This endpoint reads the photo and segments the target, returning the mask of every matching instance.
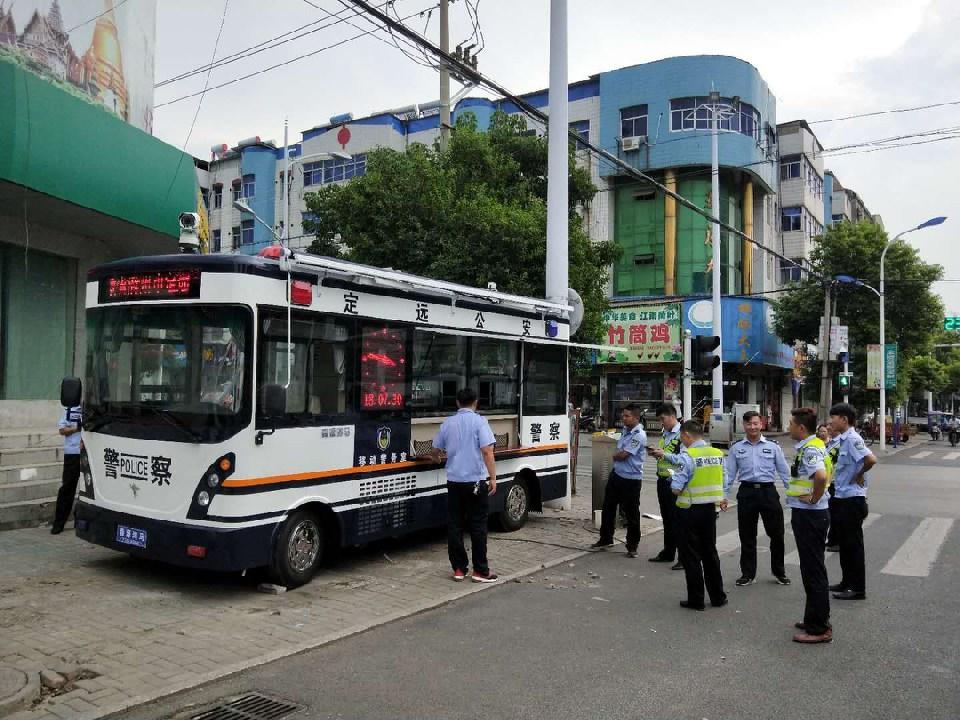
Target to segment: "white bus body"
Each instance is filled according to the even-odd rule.
[[[498,488],[490,509],[505,529],[517,529],[542,502],[567,496],[570,430],[566,415],[568,323],[546,301],[515,297],[309,256],[280,261],[264,257],[176,255],[122,261],[91,269],[87,286],[87,368],[84,386],[84,439],[87,465],[76,512],[78,536],[99,545],[180,565],[230,571],[268,565],[281,582],[293,585],[309,580],[327,548],[363,543],[446,522],[445,464],[422,459],[443,418],[455,412],[454,395],[464,385],[474,386],[496,437]],[[286,386],[280,412],[267,416],[267,396]]]

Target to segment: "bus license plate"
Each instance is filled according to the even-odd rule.
[[[118,543],[142,548],[146,548],[147,540],[147,535],[146,531],[121,525],[118,525],[116,539]]]

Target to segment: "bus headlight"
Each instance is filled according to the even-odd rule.
[[[220,482],[220,477],[215,473],[211,473],[207,475],[207,485],[212,489],[216,488]]]
[[[198,493],[197,498],[197,503],[202,507],[207,507],[210,502],[210,496],[208,492],[203,490]]]

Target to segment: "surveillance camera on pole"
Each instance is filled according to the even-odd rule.
[[[200,250],[200,240],[199,236],[200,224],[200,214],[192,212],[184,212],[179,215],[179,226],[180,230],[179,241],[179,248],[181,253],[186,254],[198,254]]]

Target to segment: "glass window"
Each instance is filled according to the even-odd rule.
[[[235,249],[240,245],[241,231],[240,226],[234,226],[231,230],[231,249]]]
[[[212,231],[212,252],[220,252],[221,248],[221,230],[217,229]]]
[[[518,358],[518,343],[507,340],[474,337],[470,339],[470,364],[468,385],[477,391],[480,411],[516,412],[517,404]]]
[[[524,415],[557,415],[566,413],[566,348],[551,345],[530,343],[524,345],[523,409]]]
[[[323,184],[347,180],[364,175],[366,171],[366,154],[358,154],[348,158],[334,158],[303,164],[304,186]]]
[[[780,177],[781,181],[797,178],[801,177],[801,160],[800,156],[788,156],[781,159],[780,168]]]
[[[242,185],[240,180],[235,180],[232,186],[232,200],[235,201],[241,199],[242,195]]]
[[[802,278],[802,259],[796,258],[791,261],[784,259],[779,259],[780,276],[780,280],[782,284],[793,282],[799,282]]]
[[[621,109],[620,113],[621,119],[621,137],[638,137],[647,135],[647,116],[648,110],[647,105],[639,105]]]
[[[466,337],[416,330],[414,335],[411,398],[411,406],[414,413],[426,415],[457,411],[456,393],[466,385],[466,369],[468,354]]]
[[[802,209],[798,207],[784,207],[781,211],[781,228],[783,232],[799,231],[803,229],[802,222]]]
[[[222,185],[218,185],[214,187],[214,196],[213,194],[214,208],[219,210],[222,206]]]
[[[251,199],[255,197],[255,175],[251,174],[243,175],[242,182],[242,198]]]
[[[241,231],[240,236],[241,244],[252,244],[254,241],[254,233],[255,221],[252,219],[248,220],[243,220],[241,224]]]
[[[579,139],[585,142],[589,142],[589,134],[590,124],[589,120],[583,120],[581,121],[570,122],[569,127],[570,131],[576,133]],[[580,143],[577,143],[578,150],[582,147]]]
[[[361,339],[360,378],[360,410],[400,410],[404,408],[406,397],[406,342],[407,334],[404,330],[380,326],[363,328]]]

